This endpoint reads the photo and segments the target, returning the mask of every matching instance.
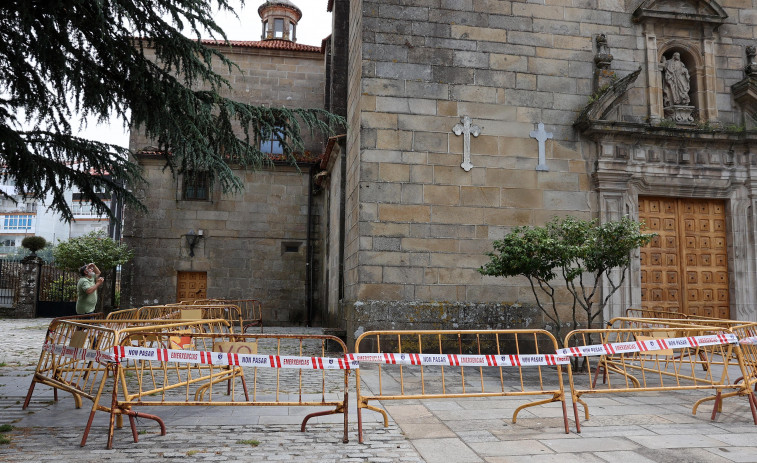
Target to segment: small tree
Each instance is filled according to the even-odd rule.
[[[493,245],[495,252],[489,253],[490,261],[478,270],[484,275],[510,277],[523,275],[529,282],[538,307],[552,323],[552,332],[562,346],[560,331],[564,324],[560,316],[557,289],[554,285],[559,272],[565,288],[572,297],[569,303],[572,316],[572,329],[580,327],[577,308],[585,312],[587,328],[591,328],[594,321],[600,315],[612,296],[623,284],[630,261],[630,252],[647,244],[655,235],[641,233],[641,224],[626,218],[601,224],[596,220],[587,221],[571,217],[562,219],[554,218],[543,227],[517,227],[502,239],[495,241]],[[599,291],[604,276],[609,285],[609,292],[600,296]],[[620,270],[619,275],[613,275],[611,271],[616,268]]]
[[[125,244],[117,242],[108,237],[101,231],[94,231],[85,235],[58,243],[53,252],[56,266],[70,270],[77,270],[86,263],[94,262],[103,273],[109,272],[133,258],[133,252]]]
[[[37,251],[41,250],[46,247],[47,242],[44,237],[38,236],[28,236],[23,238],[21,242],[21,246],[29,250],[33,256],[36,256]]]

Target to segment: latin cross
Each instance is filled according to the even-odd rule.
[[[461,167],[466,171],[470,171],[473,166],[471,162],[470,135],[477,137],[480,133],[481,128],[475,125],[471,125],[472,119],[466,115],[461,119],[461,123],[456,124],[453,128],[453,132],[458,136],[462,134],[464,135],[464,144],[463,163],[461,163]]]
[[[536,168],[537,171],[548,171],[549,169],[546,163],[545,146],[547,139],[553,138],[553,133],[544,131],[544,123],[538,122],[538,130],[530,132],[530,137],[535,138],[538,142],[538,164]]]

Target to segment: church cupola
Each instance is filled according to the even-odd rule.
[[[289,0],[269,0],[258,7],[258,12],[262,20],[262,40],[286,40],[296,42],[296,27],[298,22],[302,16],[302,11]]]

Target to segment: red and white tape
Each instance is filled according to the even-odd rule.
[[[751,336],[753,337],[744,338],[739,340],[740,345],[741,344],[748,345],[757,345],[757,336]]]
[[[738,338],[733,333],[722,333],[713,335],[659,339],[581,346],[558,349],[557,354],[574,357],[608,355],[614,355],[626,353],[648,352],[671,349],[675,349],[704,346],[730,344],[739,342]]]
[[[358,368],[359,364],[340,358],[285,356],[281,356],[254,354],[244,354],[155,348],[120,346],[114,346],[113,350],[116,357],[136,360],[167,361],[185,363],[212,365],[230,365],[256,367],[337,370]]]
[[[49,343],[45,343],[43,346],[43,351],[51,352],[56,355],[81,360],[97,362],[103,364],[114,363],[118,362],[117,358],[112,354],[98,350],[81,348]]]
[[[560,356],[552,354],[534,355],[477,355],[443,354],[387,353],[358,353],[354,354],[347,354],[347,359],[363,363],[397,364],[402,365],[421,365],[454,366],[495,367],[502,366],[543,366],[567,364],[571,359],[566,356]]]

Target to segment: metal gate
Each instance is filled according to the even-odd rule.
[[[74,271],[68,271],[60,269],[50,264],[42,263],[39,268],[39,275],[38,279],[39,285],[37,293],[37,317],[58,317],[76,314],[76,287],[79,277],[78,273]]]

